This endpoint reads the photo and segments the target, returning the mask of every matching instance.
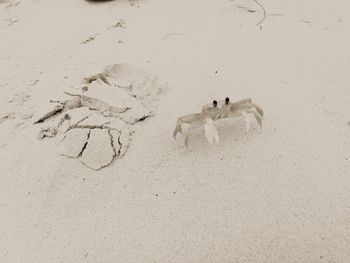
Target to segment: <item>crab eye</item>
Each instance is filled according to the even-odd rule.
[[[229,97],[226,97],[225,99],[225,103],[228,104],[229,102]]]
[[[216,107],[217,105],[217,101],[215,99],[213,102],[213,107]]]

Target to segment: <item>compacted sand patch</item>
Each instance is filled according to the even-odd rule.
[[[115,156],[115,150],[113,144],[112,138],[111,138],[107,129],[92,129],[89,137],[87,145],[85,149],[82,154],[81,162],[91,168],[95,169],[99,169],[103,167],[108,166],[113,160]]]
[[[58,152],[63,155],[69,157],[77,158],[82,152],[84,148],[87,143],[90,131],[89,129],[70,129],[66,134],[64,138],[60,143],[58,147]]]
[[[161,86],[157,79],[141,69],[136,69],[126,64],[113,64],[105,67],[102,73],[85,78],[83,88],[66,91],[67,99],[63,100],[52,100],[50,104],[41,106],[33,124],[39,124],[49,121],[50,125],[42,125],[38,138],[56,137],[58,141],[58,153],[64,156],[72,158],[79,158],[81,162],[88,167],[97,170],[107,166],[112,163],[116,157],[121,158],[127,151],[133,135],[132,126],[136,123],[154,115],[152,110],[155,106],[161,90]]]

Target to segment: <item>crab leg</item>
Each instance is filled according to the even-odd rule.
[[[263,110],[260,108],[262,107],[260,107],[256,104],[254,104],[254,106],[256,110],[259,114],[261,117],[262,119],[264,115],[264,114]]]
[[[226,114],[225,118],[231,118],[238,117],[242,115],[245,117],[246,123],[246,127],[248,131],[250,127],[250,119],[247,115],[252,113],[259,124],[260,127],[262,127],[262,116],[258,113],[261,112],[263,113],[259,105],[257,110],[256,105],[250,102],[247,102],[243,104],[234,108],[231,107],[229,114]]]
[[[262,128],[262,118],[257,112],[252,110],[251,112],[252,112],[255,118],[259,124],[260,128]]]
[[[184,133],[183,129],[185,128],[189,131],[185,132],[188,134],[190,131],[191,130],[202,125],[201,113],[195,113],[195,114],[191,114],[180,117],[177,122],[175,129],[173,133],[173,137],[176,139],[177,132],[178,133]]]
[[[247,99],[243,99],[237,102],[231,103],[229,104],[231,108],[231,110],[232,110],[237,107],[241,106],[242,104],[251,103],[252,103],[252,99],[250,98],[245,98]]]

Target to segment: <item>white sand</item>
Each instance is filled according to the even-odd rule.
[[[125,0],[95,4],[80,0],[75,1],[11,0],[0,4],[0,162],[0,262],[273,262],[349,262],[350,256],[350,69],[350,39],[349,0],[328,1],[260,0],[269,13],[260,30],[256,25],[263,13],[249,12],[245,9],[260,10],[254,1],[202,0],[144,0],[131,5]],[[75,160],[58,155],[55,143],[51,139],[37,140],[39,126],[34,126],[31,115],[50,99],[63,93],[64,89],[77,85],[83,76],[98,73],[107,64],[127,62],[155,72],[167,85],[159,101],[154,116],[138,126],[127,154],[100,171],[91,170]],[[173,141],[172,131],[179,116],[200,111],[201,105],[226,96],[234,100],[251,96],[265,111],[264,127],[245,134],[243,121],[228,121],[219,126],[220,144],[213,148],[206,141],[201,130],[193,134],[188,151],[181,140]],[[125,27],[111,27],[122,19]],[[94,39],[82,45],[91,35]]]

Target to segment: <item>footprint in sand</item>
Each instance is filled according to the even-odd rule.
[[[48,103],[41,106],[35,117],[35,124],[42,124],[39,139],[47,137],[56,137],[58,144],[58,153],[69,158],[77,158],[87,167],[97,170],[107,166],[116,158],[121,158],[127,151],[133,135],[133,125],[154,115],[152,110],[155,106],[156,102],[159,97],[162,86],[156,77],[152,76],[145,71],[125,64],[113,64],[105,67],[103,72],[84,79],[84,86],[78,90],[73,89],[64,93],[65,99],[52,100]]]

